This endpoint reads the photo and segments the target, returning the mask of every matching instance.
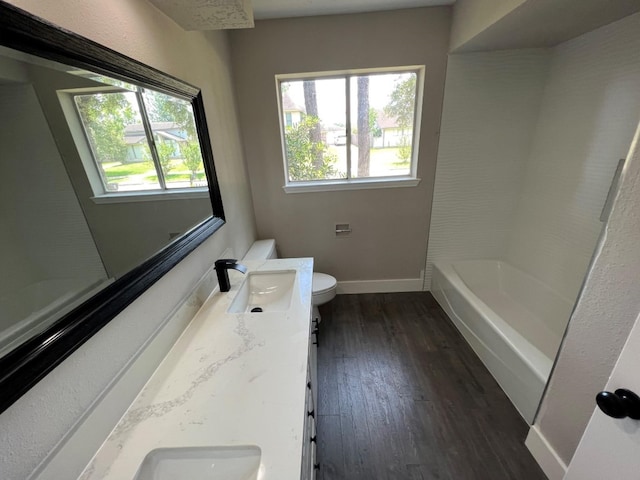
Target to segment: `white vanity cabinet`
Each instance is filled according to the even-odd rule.
[[[317,358],[318,336],[318,329],[317,324],[312,321],[309,345],[309,353],[307,377],[303,441],[301,480],[314,480],[316,476],[317,464],[316,454],[317,446],[316,422],[317,408]]]
[[[106,441],[87,466],[81,478],[88,480],[118,480],[134,478],[146,455],[156,448],[182,449],[197,446],[221,447],[242,445],[259,447],[262,480],[314,480],[316,476],[317,363],[317,333],[311,316],[313,260],[305,258],[247,261],[248,276],[231,274],[232,286],[230,292],[214,292],[198,312]],[[249,278],[272,281],[281,272],[288,274],[296,272],[291,288],[291,301],[287,312],[267,308],[260,312],[236,311],[240,293]],[[39,479],[78,478],[78,475],[57,474],[53,473]],[[162,408],[162,415],[146,415],[139,412],[152,412]],[[290,394],[290,398],[283,398],[283,391]]]
[[[318,402],[318,392],[317,369],[317,352],[319,344],[319,326],[316,320],[311,319],[311,327],[309,351],[309,368],[312,392],[314,405],[317,406]]]
[[[316,463],[316,412],[313,397],[313,385],[311,379],[311,375],[308,375],[307,390],[304,415],[303,444],[302,459],[301,480],[310,480],[315,479]]]

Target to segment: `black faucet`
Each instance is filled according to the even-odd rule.
[[[230,282],[228,274],[228,269],[234,269],[243,273],[247,273],[247,267],[241,264],[238,264],[236,259],[220,259],[215,262],[215,268],[217,275],[219,286],[221,292],[228,292],[230,289]]]

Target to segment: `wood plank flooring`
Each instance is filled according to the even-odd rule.
[[[523,444],[528,428],[501,389],[428,292],[413,293],[342,295],[321,308],[322,320],[318,353],[318,480],[503,480],[534,480],[546,478]]]

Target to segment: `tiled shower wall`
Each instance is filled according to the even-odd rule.
[[[24,287],[45,280],[67,278],[82,280],[88,286],[97,281],[107,278],[102,262],[44,116],[33,88],[27,84],[8,84],[0,87],[0,110],[3,114],[0,120],[0,144],[3,150],[0,160],[3,176],[0,191],[0,223],[3,227],[0,236],[0,262],[4,271],[0,281],[0,297],[17,292]]]
[[[547,71],[549,53],[544,50],[527,50],[454,55],[449,57],[436,175],[425,279],[426,290],[430,287],[433,261],[490,258],[500,257],[505,251],[515,208],[521,188],[523,174],[528,152],[533,137]]]
[[[569,299],[575,299],[602,226],[599,217],[618,159],[626,157],[640,114],[640,15],[636,14],[548,50],[549,64],[539,52],[538,63],[527,64],[526,59],[537,53],[529,51],[498,52],[455,55],[450,58],[446,89],[427,262],[425,286],[429,290],[432,262],[476,258],[502,258],[540,279]]]
[[[637,14],[560,45],[554,49],[535,135],[526,168],[522,190],[507,250],[505,255],[509,262],[542,280],[553,289],[573,302],[576,298],[602,228],[599,217],[619,159],[626,157],[640,117],[640,15]]]

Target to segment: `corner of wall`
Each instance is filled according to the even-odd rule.
[[[524,3],[527,0],[457,0],[453,8],[453,18],[451,30],[450,45],[450,52],[454,53],[459,51],[464,45]]]
[[[562,480],[567,470],[567,466],[548,442],[544,436],[539,430],[537,425],[533,425],[529,431],[525,441],[526,446],[549,480]]]

